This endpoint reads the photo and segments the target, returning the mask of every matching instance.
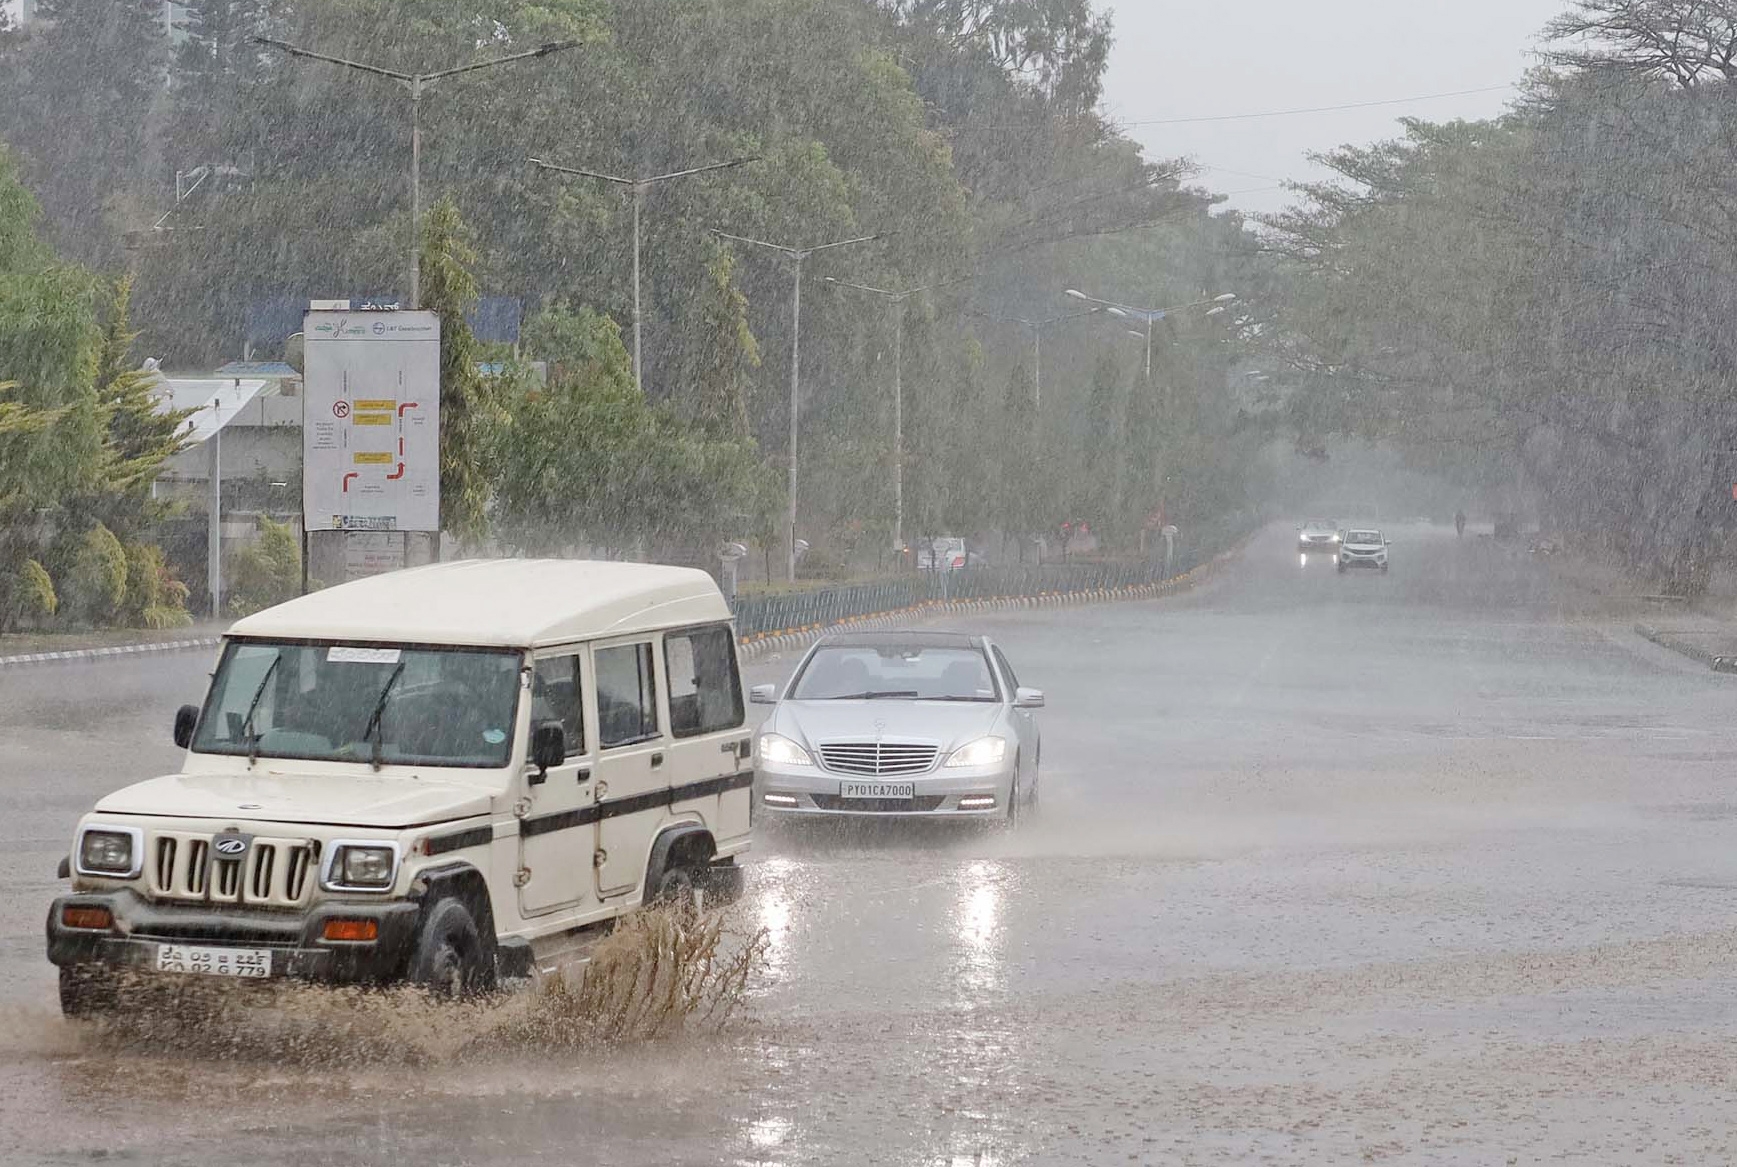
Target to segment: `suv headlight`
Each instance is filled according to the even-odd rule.
[[[759,743],[759,752],[761,761],[773,764],[807,766],[813,765],[812,759],[804,748],[791,739],[775,733],[766,733],[761,736]]]
[[[94,826],[85,829],[80,837],[78,849],[78,869],[81,874],[127,878],[131,878],[139,873],[142,856],[142,834],[135,828]]]
[[[1002,762],[1005,758],[1007,742],[1005,738],[991,735],[977,739],[953,751],[946,763],[946,767],[959,767],[993,765]]]
[[[328,851],[322,883],[328,890],[387,891],[394,882],[398,856],[397,846],[390,844],[338,842]]]

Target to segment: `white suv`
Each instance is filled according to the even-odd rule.
[[[1388,542],[1380,531],[1369,529],[1351,529],[1344,532],[1338,553],[1337,562],[1338,570],[1342,572],[1350,568],[1377,568],[1383,572],[1388,571]]]
[[[72,882],[48,913],[48,958],[60,968],[62,1009],[76,1016],[113,1006],[123,969],[147,976],[287,977],[330,982],[412,981],[459,995],[556,963],[602,924],[652,898],[685,895],[702,883],[729,894],[740,885],[735,861],[748,850],[752,753],[729,608],[708,575],[680,568],[564,561],[466,561],[392,573],[306,596],[240,621],[227,634],[204,706],[179,710],[174,739],[188,750],[182,772],[116,790],[80,821],[62,874]]]

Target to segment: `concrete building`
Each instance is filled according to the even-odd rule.
[[[154,498],[182,501],[185,515],[204,518],[205,601],[211,610],[220,610],[224,591],[222,571],[223,556],[256,537],[261,516],[298,525],[301,519],[302,405],[299,376],[289,365],[238,362],[205,376],[162,376],[158,382],[159,401],[165,410],[189,410],[187,448],[165,463],[153,487]]]

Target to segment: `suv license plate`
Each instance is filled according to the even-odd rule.
[[[846,799],[913,799],[915,788],[913,782],[842,782],[840,796]]]
[[[270,978],[272,969],[272,954],[270,949],[213,948],[173,944],[159,944],[155,968],[159,973],[193,974],[243,978]]]

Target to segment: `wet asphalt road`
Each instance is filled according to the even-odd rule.
[[[315,1016],[294,1048],[260,1047],[243,1034],[168,1055],[85,1036],[57,1018],[39,930],[75,816],[100,792],[177,763],[167,730],[174,706],[196,698],[207,661],[182,656],[0,675],[0,1162],[596,1164],[1427,1163],[1711,1163],[1737,1160],[1737,684],[1639,641],[1620,613],[1484,542],[1416,528],[1397,531],[1392,574],[1339,577],[1324,563],[1300,563],[1287,530],[1268,533],[1218,580],[1183,599],[986,618],[1027,683],[1048,690],[1042,816],[1013,838],[859,833],[772,839],[760,850],[742,910],[771,934],[748,1019],[721,1036],[581,1056],[531,1048],[476,1063],[382,1055],[339,1019]],[[407,1028],[454,1022],[407,1016]]]

